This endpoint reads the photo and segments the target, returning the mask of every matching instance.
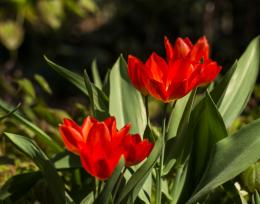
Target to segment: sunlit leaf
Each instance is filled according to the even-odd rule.
[[[111,71],[110,76],[110,88],[109,105],[109,109],[110,115],[115,116],[117,120],[117,124],[118,128],[122,128],[125,125],[130,122],[132,126],[131,133],[138,133],[143,135],[147,123],[146,118],[146,113],[144,104],[141,93],[134,88],[129,79],[127,72],[127,65],[125,61],[121,55],[114,65]]]
[[[219,104],[219,110],[227,126],[230,126],[234,119],[242,112],[248,101],[253,90],[258,74],[260,58],[259,59],[260,53],[260,35],[251,41],[251,42],[244,53],[239,59],[237,63],[237,67],[232,76],[228,84],[221,102]]]

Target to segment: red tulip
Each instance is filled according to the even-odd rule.
[[[65,145],[68,150],[80,155],[82,164],[85,170],[92,175],[102,180],[106,179],[111,176],[119,160],[121,155],[123,155],[127,166],[134,165],[142,161],[149,155],[153,145],[147,140],[141,141],[140,135],[137,134],[132,136],[128,133],[130,129],[130,124],[126,124],[119,132],[116,127],[116,121],[114,117],[107,118],[104,122],[100,122],[91,117],[87,117],[84,121],[82,127],[81,127],[71,120],[65,119],[63,124],[59,128]]]
[[[142,62],[137,58],[131,55],[128,56],[128,74],[134,86],[144,94],[148,93],[154,97],[164,102],[168,102],[182,97],[189,93],[193,88],[209,83],[215,79],[222,68],[214,61],[209,58],[209,47],[206,37],[201,37],[194,46],[188,38],[183,39],[178,37],[173,47],[166,36],[165,38],[166,60],[161,57],[154,52],[145,63]]]
[[[124,144],[124,155],[126,162],[126,166],[131,166],[137,164],[146,158],[150,153],[153,147],[153,144],[151,143],[146,139],[145,138],[142,142],[140,135],[138,134],[134,134],[136,135],[127,135],[124,139],[123,146]]]
[[[60,133],[62,137],[64,143],[67,149],[72,152],[76,154],[79,154],[79,143],[83,142],[87,142],[86,141],[89,131],[91,128],[97,121],[96,119],[91,117],[87,117],[84,121],[81,127],[72,120],[68,119],[64,119],[63,124],[60,125],[59,130]]]

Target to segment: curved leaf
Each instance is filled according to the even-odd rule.
[[[222,100],[219,106],[219,110],[227,126],[230,126],[232,122],[242,111],[246,105],[249,99],[254,87],[258,74],[259,65],[260,57],[260,35],[253,40],[251,42],[243,54],[238,61],[237,67],[230,80]]]
[[[228,134],[223,120],[214,103],[208,93],[207,93],[204,99],[200,101],[198,105],[193,109],[191,117],[189,127],[189,135],[193,135],[193,143],[192,162],[193,160],[192,170],[193,182],[197,183],[201,177],[205,169],[212,147],[219,141],[224,138],[228,136]]]
[[[114,65],[111,71],[110,76],[110,88],[109,105],[109,109],[110,115],[116,116],[118,128],[122,128],[126,124],[129,122],[132,124],[131,133],[136,133],[143,134],[146,127],[147,122],[146,117],[146,112],[143,100],[141,95],[133,86],[130,82],[127,72],[127,65],[125,61],[121,55]]]
[[[260,130],[260,118],[252,123],[242,128],[234,135],[221,140],[213,147],[206,171],[205,171],[203,176],[193,195],[186,204],[196,203],[199,199],[218,186],[235,177],[260,158],[260,136],[259,138]]]
[[[50,60],[45,56],[44,57],[44,58],[46,61],[54,71],[56,71],[58,74],[66,79],[74,85],[81,91],[86,95],[88,95],[88,92],[86,90],[83,77],[63,67],[58,65]]]
[[[14,110],[14,109],[8,106],[5,102],[0,99],[0,109],[4,110],[7,114],[8,113],[12,112],[12,114],[11,113],[11,117],[12,117],[33,131],[40,140],[44,142],[47,146],[51,148],[57,152],[61,151],[63,149],[50,137],[41,129],[28,120],[17,113],[18,112],[13,112],[11,111]]]
[[[64,185],[61,179],[57,173],[52,163],[51,162],[40,148],[30,139],[26,137],[10,133],[4,133],[16,147],[31,159],[32,159],[42,172],[50,190],[52,192],[53,198],[53,203],[58,204],[64,204],[65,202],[65,190]]]

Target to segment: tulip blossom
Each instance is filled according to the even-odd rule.
[[[182,97],[189,93],[193,89],[199,86],[207,84],[214,80],[217,76],[221,69],[221,67],[214,61],[209,58],[209,46],[206,37],[202,37],[193,45],[189,39],[190,38],[178,38],[173,47],[166,36],[165,37],[166,60],[154,52],[150,56],[146,62],[144,63],[137,58],[131,55],[128,56],[128,72],[130,79],[135,87],[145,95],[149,94],[158,99],[164,102],[168,102]]]
[[[87,117],[81,126],[77,125],[74,121],[68,119],[64,119],[64,123],[59,128],[61,134],[65,145],[68,150],[76,154],[80,155],[82,166],[88,173],[102,180],[106,179],[111,176],[121,156],[124,155],[126,166],[134,165],[142,161],[149,155],[154,145],[147,140],[142,141],[139,134],[132,135],[128,133],[130,129],[130,124],[125,125],[119,132],[116,127],[116,121],[114,117],[110,117],[101,123],[92,117]]]
[[[129,166],[134,165],[140,162],[146,158],[150,153],[153,147],[153,144],[151,143],[146,139],[145,138],[142,142],[140,135],[138,134],[134,134],[136,135],[127,135],[124,139],[123,143],[124,147],[124,155],[126,163],[126,166]]]

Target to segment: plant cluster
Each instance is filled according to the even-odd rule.
[[[59,127],[60,137],[54,138],[19,112],[20,106],[13,108],[1,100],[0,107],[5,113],[4,120],[12,119],[33,132],[34,138],[8,131],[3,133],[15,147],[34,162],[38,169],[11,177],[0,190],[0,201],[7,202],[38,200],[47,203],[103,203],[188,203],[239,203],[244,204],[251,203],[260,204],[258,178],[251,179],[257,171],[260,154],[260,120],[256,119],[234,133],[229,131],[232,124],[244,109],[253,90],[258,74],[260,59],[260,38],[258,35],[248,46],[244,53],[217,82],[213,82],[221,71],[220,65],[209,57],[209,46],[205,37],[200,38],[193,46],[189,38],[178,38],[173,46],[165,37],[166,60],[154,52],[145,63],[130,54],[127,64],[121,55],[102,82],[96,66],[92,67],[93,81],[91,81],[86,70],[82,76],[56,64],[46,57],[45,58],[50,67],[81,91],[89,100],[92,112],[80,120],[76,118],[69,119],[67,115]],[[150,119],[150,110],[149,103],[153,99],[162,105],[161,126],[156,126]],[[43,192],[41,196],[35,192],[38,185]],[[35,139],[45,145],[48,151],[39,146]],[[59,142],[61,138],[66,148]]]

